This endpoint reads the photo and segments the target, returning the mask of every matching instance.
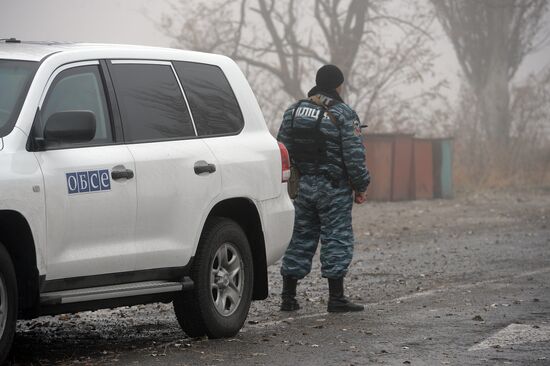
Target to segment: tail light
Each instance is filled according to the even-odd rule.
[[[278,142],[279,147],[281,156],[282,168],[282,182],[286,182],[289,180],[290,176],[290,160],[288,151],[284,145],[280,142]]]

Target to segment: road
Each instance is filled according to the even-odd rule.
[[[177,365],[545,365],[550,365],[550,189],[521,190],[462,195],[457,199],[392,203],[372,203],[354,208],[354,224],[356,246],[353,264],[347,279],[347,292],[354,301],[366,304],[366,311],[352,314],[326,314],[327,284],[320,277],[318,258],[310,275],[299,284],[298,295],[303,309],[293,313],[280,313],[278,308],[281,283],[277,266],[270,267],[270,297],[265,301],[254,303],[244,328],[236,338],[224,340],[189,339],[179,329],[170,304],[157,304],[20,321],[12,361],[16,365],[84,364]]]

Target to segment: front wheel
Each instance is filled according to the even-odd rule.
[[[246,235],[238,224],[232,220],[225,218],[215,218],[208,221],[202,234],[194,261],[191,277],[194,282],[194,290],[178,294],[174,300],[174,309],[179,323],[182,328],[189,336],[194,337],[206,335],[210,338],[232,337],[238,333],[247,317],[252,297],[253,279],[253,263],[251,251]]]
[[[17,310],[17,285],[15,271],[9,253],[0,242],[0,366],[6,360],[12,345],[15,333]]]

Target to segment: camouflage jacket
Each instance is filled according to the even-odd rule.
[[[326,96],[320,94],[312,97],[307,101],[296,102],[286,110],[276,139],[283,143],[288,150],[292,162],[293,150],[293,126],[297,127],[314,125],[317,121],[317,111],[324,114],[319,129],[327,137],[326,146],[327,162],[317,166],[303,162],[295,164],[302,174],[317,174],[324,175],[333,180],[349,180],[352,189],[358,192],[365,192],[370,181],[370,177],[365,161],[365,148],[362,141],[359,118],[354,110],[344,103],[340,103]],[[325,108],[332,114],[334,120],[325,112]],[[295,123],[292,123],[293,114]],[[323,103],[324,107],[317,105]],[[295,116],[294,111],[298,106]]]

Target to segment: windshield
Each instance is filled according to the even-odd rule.
[[[6,60],[0,60],[0,137],[7,135],[13,127],[16,121],[33,76],[38,66],[37,62]]]

